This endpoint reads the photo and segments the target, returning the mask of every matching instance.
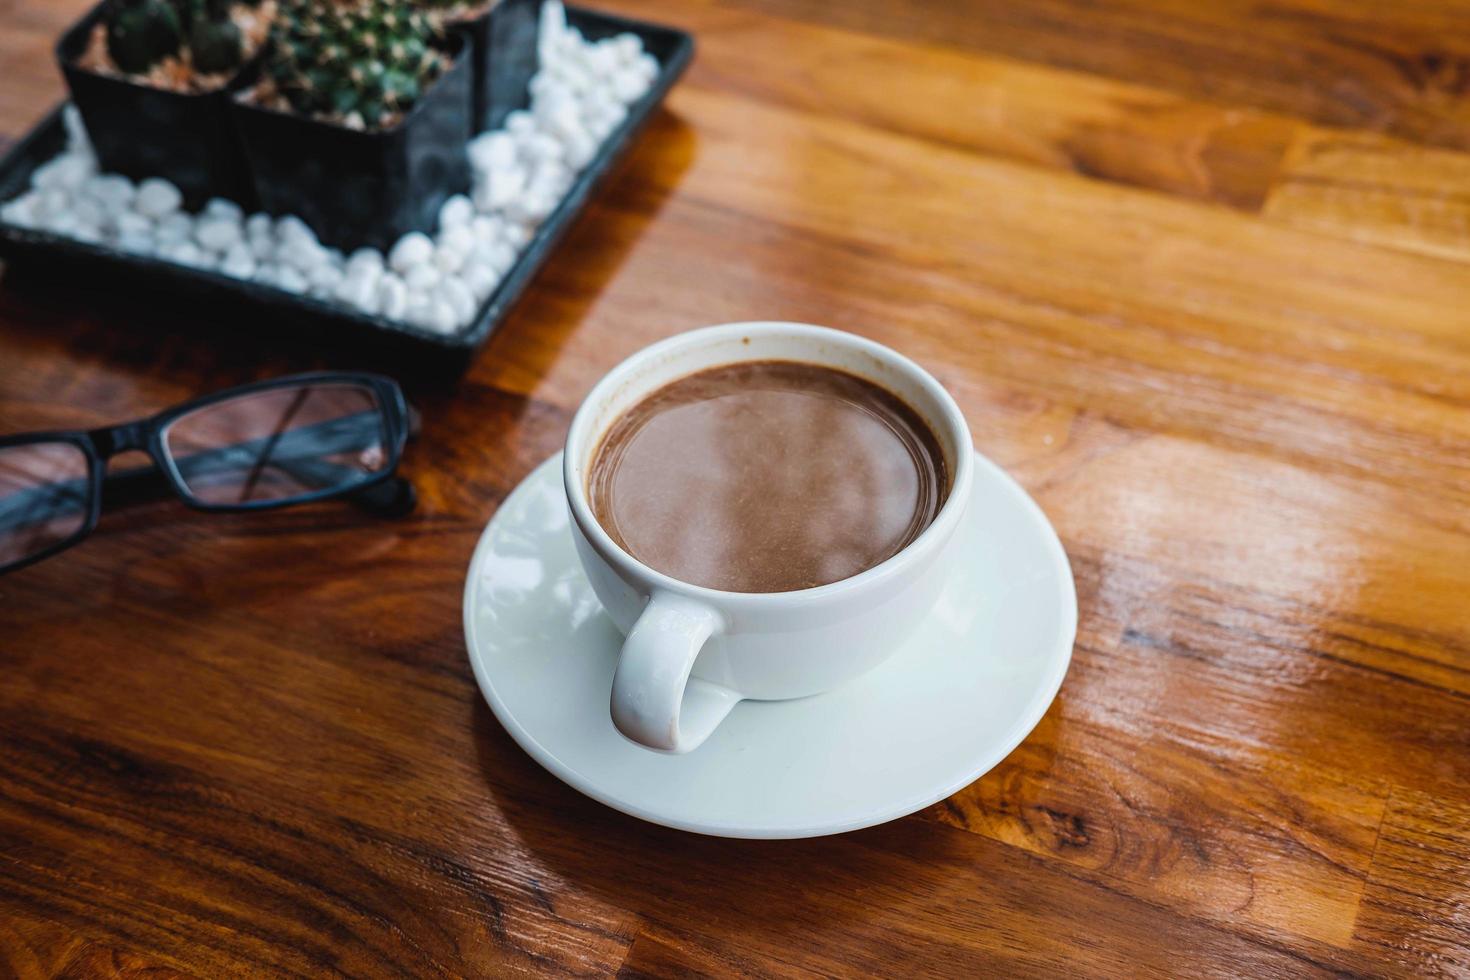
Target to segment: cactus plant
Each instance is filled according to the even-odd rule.
[[[183,42],[183,29],[178,10],[170,0],[111,0],[104,13],[107,51],[118,68],[126,74],[143,74],[168,56],[177,54]]]
[[[409,111],[425,90],[446,68],[449,60],[433,45],[438,31],[431,18],[403,0],[286,0],[273,29],[274,51],[267,69],[268,83],[264,100],[300,114],[330,120],[355,129],[387,128]]]
[[[106,0],[94,42],[81,59],[84,67],[113,71],[163,87],[206,90],[219,84],[220,76],[232,76],[262,43],[275,5],[264,0]]]

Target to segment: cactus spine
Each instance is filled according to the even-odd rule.
[[[413,5],[396,0],[286,0],[274,26],[274,54],[267,73],[279,96],[297,113],[333,120],[354,128],[378,128],[390,125],[410,109],[448,63],[444,56],[432,46],[437,33],[433,20]]]

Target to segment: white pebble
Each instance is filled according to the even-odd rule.
[[[378,249],[370,247],[361,247],[350,254],[345,261],[345,272],[350,276],[356,274],[364,274],[359,270],[370,270],[374,273],[381,273],[384,268],[385,261],[383,255]]]
[[[533,169],[549,162],[560,162],[564,152],[562,142],[558,137],[539,132],[528,135],[521,143],[521,151],[524,158]]]
[[[420,232],[410,232],[401,237],[391,250],[388,259],[389,264],[396,272],[406,275],[410,270],[422,266],[429,261],[433,254],[434,246],[428,236]]]
[[[559,0],[548,0],[541,9],[540,24],[541,38],[556,38],[563,34],[567,29],[564,6]]]
[[[475,204],[483,213],[504,208],[518,197],[524,189],[526,181],[526,175],[524,170],[518,168],[492,172],[479,182],[475,189]]]
[[[555,208],[558,202],[556,198],[543,190],[538,189],[536,192],[528,191],[512,203],[506,210],[507,215],[514,220],[528,226],[538,226]]]
[[[462,256],[466,254],[475,246],[477,239],[474,230],[468,225],[456,225],[441,231],[438,241],[439,250],[448,250],[457,252]]]
[[[294,294],[301,294],[306,292],[309,285],[308,281],[302,273],[296,269],[289,266],[282,265],[277,267],[273,282],[277,287]]]
[[[468,145],[468,153],[472,166],[478,171],[486,172],[509,169],[515,166],[516,152],[515,138],[505,131],[492,131],[473,138]]]
[[[618,124],[610,116],[602,114],[588,116],[586,122],[589,137],[593,140],[595,145],[602,145]]]
[[[408,289],[403,280],[395,274],[389,273],[382,277],[377,288],[377,300],[380,315],[393,320],[402,320],[407,309]]]
[[[239,222],[215,215],[211,216],[207,210],[205,214],[196,224],[194,230],[194,238],[203,247],[214,252],[222,252],[241,242],[241,232]]]
[[[39,225],[45,230],[57,235],[68,237],[72,236],[78,226],[76,219],[67,211],[56,211],[39,216]]]
[[[501,273],[489,265],[485,264],[472,264],[466,266],[460,275],[478,303],[484,301],[493,293],[501,278]]]
[[[322,297],[329,297],[333,295],[338,287],[344,279],[343,272],[328,261],[315,266],[306,274],[312,295]]]
[[[527,194],[547,194],[559,199],[570,186],[573,180],[573,171],[561,161],[546,161],[532,173],[526,189]]]
[[[157,247],[157,241],[151,233],[131,232],[121,232],[115,242],[116,247],[125,252],[140,255],[153,255]]]
[[[644,53],[635,58],[632,66],[641,76],[647,85],[651,85],[660,73],[659,61],[650,54]]]
[[[448,198],[441,207],[438,214],[439,226],[441,230],[468,224],[474,216],[475,212],[473,203],[466,195],[457,194]]]
[[[407,272],[403,273],[403,277],[410,290],[426,292],[433,289],[439,282],[441,278],[440,272],[433,264],[423,263],[410,268]]]
[[[478,245],[471,253],[468,266],[472,268],[484,268],[494,273],[497,279],[510,269],[516,259],[516,251],[509,245],[504,241]]]
[[[575,171],[579,172],[587,167],[595,157],[598,149],[598,141],[588,132],[583,132],[575,138],[567,139],[564,144],[565,148],[564,159],[567,165]]]
[[[636,101],[649,89],[649,83],[635,65],[618,71],[610,80],[610,89],[616,97],[625,103],[631,103]]]
[[[71,215],[82,226],[100,228],[107,219],[107,215],[102,205],[93,199],[86,197],[76,197],[71,204]]]
[[[641,38],[636,34],[624,32],[604,43],[609,44],[617,55],[618,64],[626,64],[630,63],[643,53],[643,44]]]
[[[402,320],[410,324],[425,329],[432,329],[434,305],[424,294],[410,293],[405,303],[405,308]]]
[[[223,219],[236,223],[243,222],[244,216],[242,208],[235,202],[225,198],[215,197],[208,200],[202,210],[202,214],[209,217]]]
[[[33,209],[35,215],[38,220],[67,213],[69,211],[70,197],[65,191],[55,188],[50,188],[36,193]]]
[[[80,188],[95,172],[95,166],[91,158],[83,154],[67,152],[55,157],[35,169],[31,176],[31,186],[37,189],[57,188],[70,191]]]
[[[319,245],[316,235],[304,221],[295,215],[286,215],[276,219],[274,226],[274,233],[278,242],[283,245],[289,245],[299,243],[305,243],[311,245]]]
[[[134,211],[128,210],[112,216],[111,222],[119,236],[134,235],[145,235],[152,236],[155,226],[152,220]]]
[[[514,223],[507,223],[501,236],[511,248],[518,252],[529,242],[532,232],[524,226]]]
[[[500,239],[505,222],[497,216],[487,215],[477,215],[471,225],[472,232],[477,242],[484,244],[490,244]]]
[[[39,223],[39,218],[36,207],[40,195],[35,192],[29,192],[0,206],[0,220],[12,225],[23,228],[35,228]]]
[[[585,96],[605,86],[606,81],[594,75],[574,60],[568,60],[553,65],[552,70],[563,85],[570,91],[579,96]]]
[[[536,123],[531,114],[525,110],[515,110],[508,114],[505,120],[503,129],[510,134],[517,137],[525,135],[535,131]]]
[[[345,276],[338,284],[333,294],[338,301],[355,308],[362,309],[373,304],[375,291],[375,282],[363,276]]]
[[[612,38],[597,43],[585,51],[585,63],[592,72],[602,75],[610,74],[618,69],[622,63],[618,52],[611,42]]]
[[[156,225],[155,234],[161,245],[183,242],[191,238],[194,225],[193,219],[188,214],[174,210],[160,218]]]
[[[91,152],[90,138],[80,113],[74,104],[68,104],[63,111],[63,120],[67,135],[68,149],[72,152]]]
[[[560,78],[548,71],[538,71],[532,78],[528,84],[528,91],[531,98],[534,115],[541,101],[549,97],[556,97],[559,93],[571,94],[570,90]]]
[[[367,265],[360,265],[344,271],[344,278],[353,282],[356,288],[364,290],[375,290],[378,283],[385,274],[390,274],[379,268]]]
[[[251,235],[248,239],[249,246],[255,258],[261,262],[268,262],[274,259],[276,251],[276,244],[272,237]]]
[[[449,303],[454,312],[456,324],[461,325],[467,324],[474,316],[477,306],[475,298],[470,288],[458,276],[447,276],[439,286],[439,296]]]
[[[622,123],[627,117],[627,108],[619,102],[610,101],[598,107],[595,115],[590,116],[588,121],[589,129],[595,139],[602,140]]]
[[[257,263],[251,248],[244,241],[236,241],[225,253],[220,263],[219,271],[234,278],[245,280],[249,279],[256,273]]]
[[[577,97],[564,80],[555,75],[547,74],[537,80],[543,83],[537,86],[531,110],[533,115],[542,126],[550,117],[566,110],[577,111],[579,103]]]
[[[245,220],[245,232],[251,238],[273,236],[273,221],[270,215],[263,213],[255,213]]]
[[[160,218],[178,210],[182,202],[182,194],[175,185],[161,178],[153,177],[144,180],[139,184],[136,198],[133,206],[140,213],[151,218]]]
[[[193,242],[185,240],[179,240],[160,245],[159,254],[161,258],[181,265],[197,267],[207,264],[207,254]]]
[[[598,114],[608,112],[619,112],[626,113],[626,107],[604,88],[588,94],[581,102],[580,107],[585,117],[589,118]]]
[[[124,176],[116,174],[100,174],[89,178],[82,188],[82,192],[100,203],[110,212],[119,212],[130,208],[136,196],[137,190],[133,182]]]
[[[429,323],[429,328],[437,332],[445,334],[452,333],[459,324],[453,306],[446,300],[440,299],[432,304]]]
[[[457,272],[465,264],[466,252],[455,248],[450,248],[442,245],[436,249],[432,262],[445,275]]]
[[[309,240],[292,235],[289,240],[282,243],[278,250],[278,259],[283,263],[299,269],[303,274],[307,274],[318,266],[330,263],[327,251],[313,240]]]

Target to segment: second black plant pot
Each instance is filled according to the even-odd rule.
[[[530,105],[529,84],[539,65],[539,26],[544,0],[500,0],[492,8],[476,17],[455,24],[471,39],[473,66],[473,126],[476,133],[498,128],[510,112]]]
[[[465,146],[470,136],[471,72],[467,42],[454,37],[447,45],[453,64],[419,99],[411,111],[392,128],[366,132],[249,103],[247,93],[236,98],[231,108],[261,209],[274,215],[295,214],[312,227],[321,242],[348,250],[365,244],[385,249],[407,231],[434,231],[439,208],[450,195],[467,191],[471,181]]]
[[[249,208],[254,206],[252,187],[230,119],[232,93],[252,78],[259,60],[253,58],[224,89],[205,93],[179,93],[82,68],[76,63],[86,50],[94,28],[102,17],[104,4],[98,4],[59,39],[55,54],[73,100],[83,118],[102,170],[135,178],[162,177],[180,187],[187,207],[196,208],[211,196],[228,197]]]

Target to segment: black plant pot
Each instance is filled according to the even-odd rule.
[[[465,147],[470,135],[471,71],[466,40],[453,37],[448,44],[454,62],[395,127],[378,131],[362,131],[255,105],[244,95],[236,97],[231,108],[261,208],[274,215],[296,214],[310,225],[323,243],[348,249],[364,245],[386,248],[408,231],[433,231],[440,206],[450,195],[468,190],[471,181]]]
[[[76,62],[85,50],[94,26],[102,18],[103,4],[97,5],[61,37],[56,47],[56,56],[72,97],[86,125],[102,169],[140,179],[157,175],[178,185],[189,208],[196,208],[211,196],[229,197],[247,208],[255,206],[251,184],[230,119],[230,103],[234,91],[250,81],[259,65],[258,53],[223,90],[190,95],[156,88],[80,68]]]
[[[498,128],[511,111],[527,107],[530,101],[528,85],[539,65],[538,42],[540,18],[544,0],[501,0],[477,17],[460,22],[456,26],[470,37],[472,45],[473,73],[473,131],[477,133]]]

